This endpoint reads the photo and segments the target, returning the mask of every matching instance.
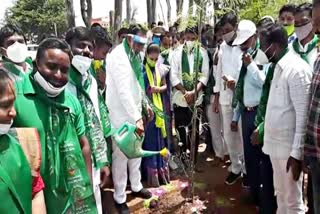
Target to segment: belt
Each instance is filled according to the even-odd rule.
[[[254,106],[256,107],[245,107],[245,111],[250,112],[257,110],[258,106]]]

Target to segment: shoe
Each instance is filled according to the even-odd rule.
[[[237,180],[241,178],[241,173],[237,174],[235,174],[231,172],[230,172],[228,176],[225,181],[225,184],[230,185],[231,185],[235,184]]]
[[[117,202],[115,205],[117,210],[119,214],[130,214],[129,208],[126,203],[118,204]]]
[[[138,192],[133,192],[133,190],[131,195],[134,197],[136,197],[146,199],[150,199],[152,197],[152,193],[146,189],[144,188]]]
[[[249,189],[250,188],[248,178],[246,174],[243,175],[242,183],[242,187],[245,189]]]
[[[178,167],[177,162],[176,164],[173,158],[175,157],[171,156],[168,162],[169,166],[171,170],[176,170]]]

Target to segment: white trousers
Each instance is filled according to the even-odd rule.
[[[223,139],[222,134],[221,108],[219,108],[219,113],[217,113],[213,112],[213,108],[212,106],[213,104],[212,103],[206,107],[208,120],[209,122],[212,140],[213,149],[214,149],[216,157],[223,159],[226,154],[228,154],[226,145]]]
[[[227,147],[230,158],[231,164],[231,172],[238,174],[242,172],[246,173],[245,172],[244,163],[244,156],[243,149],[241,124],[240,120],[238,123],[239,127],[237,132],[232,132],[231,129],[231,124],[233,116],[233,110],[231,106],[232,105],[221,105],[222,125],[224,139]]]
[[[286,169],[287,160],[274,159],[270,157],[272,163],[273,171],[273,176],[275,192],[277,196],[277,206],[278,204],[277,214],[305,214],[305,207],[303,202],[302,181],[303,177],[302,172],[298,181],[294,181],[292,175],[291,168],[288,173]]]
[[[112,165],[112,172],[114,187],[115,188],[114,195],[114,199],[116,203],[121,204],[126,202],[126,191],[128,176],[128,168],[129,170],[129,178],[131,186],[131,190],[135,192],[140,192],[143,188],[141,181],[141,171],[140,173],[141,158],[128,160],[126,156],[121,152],[117,145],[113,142]]]
[[[92,166],[92,173],[93,187],[93,191],[96,203],[97,211],[98,209],[98,214],[102,214],[102,202],[101,195],[100,184],[101,180],[100,173],[100,169],[95,169],[93,165]]]

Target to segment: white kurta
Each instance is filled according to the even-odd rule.
[[[138,120],[142,118],[142,92],[136,77],[124,48],[123,44],[119,44],[108,56],[107,60],[106,83],[107,81],[106,100],[110,114],[110,119],[113,126],[117,129],[125,122],[129,122],[135,125]],[[128,160],[115,143],[113,143],[112,165],[113,179],[115,189],[114,196],[116,203],[121,204],[126,202],[126,189],[128,177],[127,172],[129,168],[129,177],[132,191],[139,192],[143,187],[141,183],[141,175],[140,170],[141,158]]]

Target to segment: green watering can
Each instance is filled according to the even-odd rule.
[[[130,123],[126,122],[117,130],[114,136],[113,136],[116,143],[120,149],[126,156],[129,159],[139,158],[143,157],[147,157],[160,154],[161,156],[165,157],[169,155],[169,151],[165,148],[160,151],[147,151],[142,149],[142,145],[144,138],[144,137],[139,136],[136,132],[136,126]]]

